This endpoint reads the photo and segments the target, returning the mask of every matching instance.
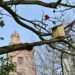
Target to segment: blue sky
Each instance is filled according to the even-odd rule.
[[[5,23],[5,26],[2,28],[0,28],[0,36],[4,37],[5,39],[4,40],[0,40],[0,46],[8,45],[10,41],[10,37],[13,32],[16,31],[20,34],[21,40],[21,42],[32,42],[38,40],[38,37],[30,31],[22,27],[15,22],[12,17],[6,16],[4,14],[3,19]],[[23,6],[25,5],[19,6],[18,4],[17,8],[18,14],[19,14],[24,17],[31,20],[32,18],[32,20],[39,19],[37,20],[41,19],[42,13],[43,15],[42,9],[45,13],[49,13],[50,12],[49,8],[46,8],[41,6],[35,5],[37,6],[33,5],[28,5],[30,6],[27,5]],[[8,13],[4,10],[2,8],[3,12],[4,13],[9,15],[9,13]],[[44,1],[49,2],[49,0],[41,0]]]
[[[22,27],[15,22],[12,17],[9,17],[4,15],[3,17],[4,23],[5,21],[5,26],[2,28],[0,28],[0,36],[4,37],[5,39],[4,40],[0,40],[0,46],[8,45],[10,41],[10,37],[13,32],[16,31],[20,34],[21,40],[21,42],[31,42],[39,40],[37,36],[30,31],[25,28]],[[23,6],[18,5],[17,8],[18,15],[19,13],[21,16],[31,20],[39,19],[37,20],[41,19],[41,17],[43,13],[42,11],[44,11],[44,13],[50,15],[48,16],[53,16],[53,14],[51,10],[52,10],[52,9],[44,7],[37,5],[24,5],[26,6],[22,5]],[[40,0],[46,2],[56,1],[58,0]],[[2,8],[3,12],[4,13],[9,15],[9,13],[8,13],[4,10]],[[71,14],[73,13],[71,12],[67,12]],[[74,18],[74,15],[72,15],[72,18]],[[4,0],[7,1],[9,0]],[[71,17],[70,18],[71,20]]]

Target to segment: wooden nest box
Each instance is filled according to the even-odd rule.
[[[64,27],[61,25],[59,25],[52,28],[52,37],[55,38],[63,38],[65,36]]]

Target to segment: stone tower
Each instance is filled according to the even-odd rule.
[[[33,63],[33,58],[34,50],[29,51],[25,50],[22,50],[18,51],[12,52],[8,54],[9,59],[10,59],[14,62],[16,63],[16,72],[11,72],[10,75],[35,75],[35,69]],[[11,36],[11,41],[9,45],[17,44],[20,43],[20,37],[18,32],[17,34],[16,30]]]

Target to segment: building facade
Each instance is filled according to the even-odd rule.
[[[9,59],[16,63],[16,71],[15,72],[11,72],[10,75],[35,75],[35,68],[33,62],[34,50],[29,51],[25,50],[19,50],[21,51],[16,51],[9,53],[8,54]],[[16,30],[11,36],[11,40],[9,44],[10,45],[16,44],[20,43],[20,37],[18,32],[17,34]]]
[[[71,55],[64,53],[63,56],[63,62],[62,60],[63,66],[63,71],[64,75],[75,75],[75,57]]]

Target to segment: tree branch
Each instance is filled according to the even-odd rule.
[[[61,41],[69,45],[71,48],[75,50],[75,46],[73,46],[70,42],[66,40],[63,40]]]
[[[0,47],[0,54],[3,54],[15,51],[18,51],[28,49],[26,48],[33,46],[31,47],[36,46],[38,46],[46,44],[50,44],[56,42],[61,41],[61,39],[50,39],[52,40],[40,41],[32,43],[22,43],[13,45]],[[30,49],[29,50],[30,52]]]
[[[47,3],[40,1],[23,1],[19,2],[15,1],[11,2],[12,1],[5,1],[7,2],[2,2],[6,5],[18,5],[23,4],[21,5],[26,4],[24,5],[28,4],[32,5],[31,4],[45,6],[43,7],[55,8],[56,2]]]
[[[53,2],[47,3],[40,1],[27,1],[15,2],[7,1],[3,2],[3,4],[8,5],[21,5],[19,4],[23,5],[24,3],[24,5],[28,4],[32,5],[30,4],[37,5],[38,5],[51,8],[56,8],[56,6],[60,5],[61,6],[68,7],[75,8],[75,5],[71,5],[63,3],[60,2],[63,0],[58,0],[57,2]]]
[[[67,25],[64,29],[66,29],[73,26],[75,24],[75,20],[72,21],[72,22]]]
[[[1,4],[0,6],[6,10],[6,11],[10,13],[16,22],[23,27],[28,29],[35,33],[35,34],[39,36],[39,38],[43,40],[42,36],[41,38],[41,33],[40,32],[35,30],[35,29],[28,25],[20,21],[22,20],[19,20],[19,17],[11,8],[4,4]]]
[[[55,46],[51,44],[48,45],[53,49],[57,49],[56,50],[62,53],[65,53],[70,55],[75,56],[75,54],[71,53],[68,52],[62,49],[60,49]]]
[[[55,9],[59,4],[60,6],[60,4],[62,0],[58,0],[55,5]]]

